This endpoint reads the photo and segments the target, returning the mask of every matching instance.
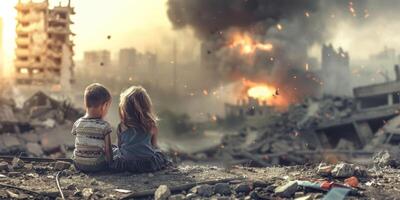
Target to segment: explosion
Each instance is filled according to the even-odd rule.
[[[252,54],[257,50],[266,51],[270,51],[273,49],[273,45],[270,43],[264,43],[258,42],[253,39],[247,34],[234,33],[232,39],[229,46],[231,48],[239,48],[241,54]]]
[[[279,109],[286,109],[290,104],[290,98],[285,93],[281,94],[278,87],[275,86],[271,84],[264,82],[256,82],[249,80],[243,79],[242,84],[241,100],[242,99],[247,99],[245,100],[255,99],[258,103],[260,105],[264,105],[273,106]]]

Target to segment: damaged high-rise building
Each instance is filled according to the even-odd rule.
[[[63,86],[69,84],[73,81],[73,69],[74,65],[73,56],[73,43],[71,37],[73,34],[70,29],[70,25],[73,23],[69,17],[75,13],[68,0],[68,5],[62,7],[61,3],[53,8],[49,8],[48,0],[42,2],[32,2],[34,1],[24,2],[18,1],[16,8],[17,12],[16,43],[16,47],[15,51],[16,57],[14,64],[15,70],[15,79],[17,84],[54,84]]]
[[[352,94],[351,77],[349,63],[349,54],[340,47],[337,51],[330,43],[329,45],[323,45],[322,50],[322,68],[323,90],[324,94],[344,96],[349,96]]]

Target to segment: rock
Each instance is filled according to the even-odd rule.
[[[345,163],[340,163],[335,166],[335,167],[332,171],[332,176],[339,178],[345,178],[350,177],[354,175],[355,171],[354,165]]]
[[[191,199],[197,198],[198,196],[198,195],[194,193],[190,193],[186,195],[186,199],[190,200]]]
[[[313,199],[312,195],[306,195],[308,196],[299,197],[294,200],[313,200]]]
[[[27,163],[29,164],[25,164],[24,168],[29,171],[33,170],[33,164],[31,163]]]
[[[317,174],[321,175],[322,176],[327,176],[331,175],[332,169],[333,171],[333,167],[332,165],[328,165],[324,163],[320,163],[318,167],[317,168]]]
[[[248,183],[242,183],[238,185],[235,188],[235,192],[238,193],[242,193],[246,194],[250,193],[252,189],[252,185]]]
[[[30,142],[26,144],[27,152],[33,155],[34,156],[42,156],[44,152],[43,151],[41,146],[37,143]]]
[[[192,192],[197,194],[203,197],[209,197],[213,195],[214,193],[214,188],[211,186],[207,184],[203,184],[205,185],[200,185],[195,187],[191,189]]]
[[[399,162],[389,151],[385,150],[377,153],[373,156],[373,161],[376,166],[381,167],[393,167],[395,168],[399,166]]]
[[[290,181],[284,185],[277,187],[274,192],[275,192],[276,195],[280,197],[284,197],[288,198],[292,197],[297,190],[298,185],[297,182],[298,181]]]
[[[167,200],[169,196],[170,198],[171,193],[170,188],[169,190],[168,186],[164,185],[160,185],[155,192],[154,196],[155,200]]]
[[[24,160],[23,162],[20,158],[14,157],[12,161],[12,168],[15,169],[20,169],[24,167]]]
[[[230,195],[231,193],[231,189],[229,184],[227,183],[217,183],[214,187],[214,189],[215,193],[223,195]]]
[[[173,195],[168,198],[168,200],[184,200],[186,198],[185,195],[181,194],[176,194],[178,195]]]
[[[294,197],[295,198],[297,198],[302,197],[306,194],[302,191],[298,192],[295,192]]]
[[[61,161],[57,161],[55,164],[54,169],[55,167],[55,171],[56,170],[62,171],[61,170],[69,169],[71,165],[69,162]]]
[[[250,193],[250,197],[253,199],[258,200],[269,200],[273,198],[271,196],[270,193],[263,191],[253,191]]]
[[[0,170],[8,170],[8,163],[4,161],[0,162]]]
[[[261,187],[259,188],[264,188],[270,185],[270,184],[264,181],[261,180],[257,180],[253,182],[253,186],[254,188]]]
[[[357,166],[355,167],[355,171],[354,175],[358,177],[368,177],[368,172],[366,168],[362,166]]]
[[[86,199],[88,199],[93,195],[94,191],[92,188],[84,188],[81,193],[82,193],[82,196]]]

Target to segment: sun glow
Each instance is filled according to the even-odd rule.
[[[14,8],[17,2],[17,0],[1,0],[0,5],[0,17],[2,21],[2,27],[0,31],[2,31],[2,42],[0,42],[3,45],[0,48],[4,54],[3,55],[3,71],[6,76],[9,75],[12,70],[12,64],[14,56],[15,40],[16,15],[16,11]]]

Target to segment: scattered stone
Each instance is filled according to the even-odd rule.
[[[0,170],[8,170],[8,163],[4,161],[0,162]]]
[[[198,197],[198,195],[194,193],[190,193],[186,195],[186,199],[193,199],[197,197]]]
[[[250,193],[252,189],[252,185],[249,183],[242,183],[238,185],[235,188],[235,192],[238,193],[242,193],[246,194]]]
[[[24,160],[23,162],[20,158],[14,157],[12,161],[12,168],[15,169],[20,169],[24,167]]]
[[[227,183],[217,183],[214,187],[215,193],[223,195],[230,195],[231,193],[231,189],[229,184]]]
[[[29,171],[33,170],[33,164],[31,163],[27,163],[29,164],[25,164],[24,167],[25,169]]]
[[[318,167],[317,168],[317,174],[321,175],[322,176],[327,176],[331,175],[332,169],[333,171],[333,167],[332,165],[328,165],[324,163],[320,163]]]
[[[308,195],[306,196],[295,198],[295,200],[312,200],[313,198],[313,196],[312,195]],[[315,199],[317,199],[316,197]]]
[[[90,182],[90,185],[97,186],[100,184],[94,179]]]
[[[173,195],[168,198],[168,200],[184,200],[186,198],[185,195],[181,194],[176,194],[178,195]]]
[[[67,188],[69,190],[75,190],[76,189],[76,185],[73,183],[72,183],[68,185]]]
[[[17,177],[21,175],[21,173],[19,172],[9,172],[8,175],[10,177]]]
[[[377,153],[373,156],[373,161],[376,166],[381,167],[393,167],[395,168],[399,166],[399,162],[388,150],[384,150]]]
[[[253,186],[254,188],[261,187],[259,188],[264,188],[270,185],[270,184],[264,181],[261,180],[257,180],[253,182]]]
[[[368,172],[366,168],[362,166],[356,166],[355,169],[354,175],[357,177],[368,177]]]
[[[170,188],[169,190],[168,186],[164,185],[160,185],[155,192],[154,196],[155,200],[167,200],[169,196],[170,198],[171,193]]]
[[[344,178],[353,176],[355,172],[355,169],[353,164],[342,163],[338,163],[332,171],[332,176],[339,178]]]
[[[69,169],[71,165],[69,162],[61,161],[57,161],[55,164],[54,169],[55,167],[55,171],[56,170],[62,171],[61,170]]]
[[[292,197],[297,190],[298,185],[297,182],[298,181],[290,181],[284,185],[280,186],[275,189],[275,194],[280,197],[284,197],[288,198]]]
[[[84,188],[82,191],[82,196],[87,199],[88,199],[93,195],[94,191],[92,188]]]
[[[203,184],[205,185],[200,185],[195,187],[191,189],[192,192],[197,194],[203,197],[209,197],[213,195],[214,193],[214,188],[211,186],[207,184]]]
[[[6,191],[8,195],[8,197],[15,199],[19,199],[20,198],[19,195],[9,190],[6,190]]]
[[[302,191],[298,192],[295,192],[294,197],[295,198],[297,198],[302,197],[306,194]]]

